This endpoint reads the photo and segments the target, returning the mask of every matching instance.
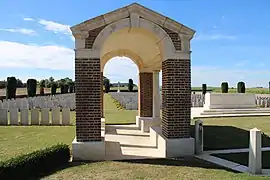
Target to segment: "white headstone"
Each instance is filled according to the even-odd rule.
[[[53,109],[52,110],[52,114],[51,112],[52,120],[52,125],[60,125],[60,108],[55,108]]]
[[[249,155],[249,172],[252,174],[261,174],[262,170],[262,158],[261,141],[261,131],[256,128],[250,130],[250,138]]]
[[[10,125],[18,125],[18,109],[16,108],[11,108],[10,111]]]
[[[49,125],[49,108],[44,108],[42,109],[41,110],[41,119],[40,124],[43,125]]]
[[[31,125],[39,125],[39,110],[40,109],[35,108],[31,109]]]
[[[68,108],[63,108],[62,111],[62,125],[70,125],[70,109]]]
[[[21,125],[29,125],[29,110],[27,109],[21,109],[20,112],[20,119]]]
[[[8,110],[6,109],[0,109],[0,125],[8,125]]]

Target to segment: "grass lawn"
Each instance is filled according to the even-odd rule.
[[[246,152],[244,153],[238,153],[222,154],[212,154],[212,156],[214,156],[231,161],[242,165],[248,166],[249,154],[250,153]],[[262,168],[266,169],[270,169],[270,151],[266,151],[262,152]]]
[[[243,174],[227,171],[216,166],[193,158],[191,159],[179,159],[175,160],[171,159],[143,160],[134,161],[130,162],[120,161],[94,162],[96,163],[75,163],[71,164],[69,168],[60,171],[50,176],[43,178],[49,180],[64,179],[76,180],[79,179],[104,180],[135,180],[133,179],[142,180],[200,180],[254,180],[269,179],[269,177],[262,177],[250,176],[247,174]]]
[[[79,163],[71,163],[70,167],[56,173],[44,179],[134,179],[197,179],[265,179],[261,177],[260,178],[226,171],[215,166],[193,158],[194,159],[174,160],[152,160],[136,162],[102,162],[78,164]],[[71,144],[75,136],[75,126],[62,127],[44,126],[18,127],[7,126],[0,126],[0,160],[6,160],[20,154],[28,153],[60,142],[72,145]],[[220,149],[248,147],[248,143],[249,129],[256,127],[260,129],[268,135],[270,135],[270,117],[241,117],[237,118],[204,118],[204,137],[205,149]],[[122,110],[118,110],[112,100],[110,96],[106,94],[104,100],[105,115],[107,124],[124,123],[135,123],[135,117],[138,111]],[[265,135],[263,142],[266,145],[270,144],[268,139]],[[75,111],[72,114],[72,121],[75,125]],[[193,135],[194,128],[191,130]],[[194,126],[194,121],[191,122]]]

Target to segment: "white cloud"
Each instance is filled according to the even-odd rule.
[[[24,21],[34,21],[34,19],[32,18],[23,18]]]
[[[128,82],[128,79],[133,79],[134,83],[137,83],[138,81],[138,68],[136,64],[130,59],[125,57],[115,57],[108,61],[105,66],[103,71],[105,76],[107,76],[111,81],[112,82],[119,82],[117,81],[124,82]]]
[[[8,32],[19,33],[27,35],[37,35],[36,31],[31,29],[19,28],[10,28],[8,29],[0,29],[0,31],[4,31]]]
[[[193,39],[198,40],[222,40],[220,39],[227,40],[232,40],[236,39],[236,36],[221,34],[199,34]]]
[[[44,26],[44,27],[47,31],[51,31],[57,34],[60,33],[70,36],[73,41],[74,39],[72,35],[72,31],[71,33],[70,26],[68,25],[62,24],[55,22],[42,19],[41,19],[37,22],[40,24]]]
[[[25,44],[14,42],[4,41],[0,41],[0,67],[4,67],[35,68],[57,69],[70,70],[74,70],[74,51],[71,49],[65,47],[54,45],[43,46],[32,44]]]

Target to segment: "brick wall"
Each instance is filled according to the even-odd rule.
[[[103,72],[101,72],[101,117],[104,118],[104,105],[103,107],[104,102],[104,98],[103,83]]]
[[[78,142],[93,141],[101,141],[101,104],[100,89],[101,81],[100,74],[101,76],[100,69],[100,59],[75,59],[75,75],[76,97],[75,95],[76,101],[76,137]]]
[[[163,27],[164,31],[168,34],[172,41],[174,45],[176,50],[179,51],[181,51],[182,47],[181,46],[181,40],[178,34],[178,33],[175,32],[169,29]]]
[[[142,117],[152,117],[153,113],[153,73],[147,72],[141,72],[143,73],[139,73],[139,97],[139,116]]]
[[[94,42],[96,38],[99,34],[106,26],[102,26],[102,27],[97,28],[90,31],[89,30],[89,35],[85,40],[85,49],[92,49]]]
[[[163,107],[162,112],[162,131],[163,135],[167,138],[186,138],[190,137],[190,131],[191,95],[191,81],[190,60],[176,59],[169,59],[162,62],[162,103]]]

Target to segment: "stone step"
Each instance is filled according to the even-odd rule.
[[[258,114],[256,113],[265,114],[270,114],[270,111],[228,111],[212,112],[205,112],[205,111],[200,114],[202,115],[212,115],[227,114]]]
[[[146,147],[129,147],[121,146],[121,148],[123,159],[129,159],[133,157],[135,158],[133,159],[138,159],[155,158],[164,158],[158,149],[153,147],[152,148]]]
[[[236,113],[243,112],[266,112],[270,113],[270,108],[250,108],[248,109],[216,109],[204,110],[202,111],[206,113],[207,112],[238,112]]]
[[[211,118],[226,117],[243,117],[258,116],[270,116],[270,113],[248,113],[246,114],[214,114],[202,115],[192,117],[194,118]]]

